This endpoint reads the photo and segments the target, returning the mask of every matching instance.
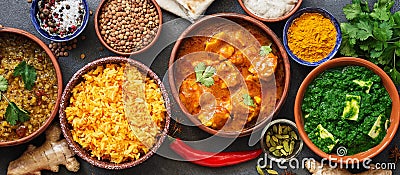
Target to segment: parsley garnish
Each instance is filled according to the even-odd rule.
[[[262,56],[266,56],[271,52],[272,52],[271,44],[267,46],[261,46],[259,55]]]
[[[199,82],[205,86],[208,87],[212,86],[214,83],[214,79],[211,77],[216,73],[216,69],[214,67],[210,66],[208,66],[206,67],[205,63],[201,62],[200,63],[196,65],[195,69],[196,77],[196,82]]]
[[[36,73],[36,69],[32,66],[27,64],[26,61],[22,61],[22,62],[18,64],[14,70],[13,76],[21,76],[23,81],[25,85],[25,89],[29,90],[33,90],[32,89],[36,80],[37,75]]]
[[[246,105],[253,107],[255,107],[254,101],[253,100],[249,94],[243,94],[243,103]]]
[[[11,125],[15,125],[18,121],[23,122],[27,121],[30,117],[28,112],[22,109],[18,108],[18,107],[14,102],[10,102],[8,98],[3,94],[1,92],[6,91],[8,87],[8,84],[7,79],[6,79],[2,76],[0,76],[0,94],[5,98],[8,103],[8,105],[6,109],[5,118],[7,122]]]
[[[392,14],[390,10],[394,4],[394,0],[378,0],[374,5],[372,10],[368,7],[368,2],[364,0],[353,0],[351,4],[346,5],[343,9],[344,14],[349,22],[345,23],[341,23],[342,38],[342,42],[340,50],[341,54],[348,56],[358,57],[361,56],[382,67],[391,77],[395,83],[395,84],[400,85],[400,62],[395,59],[400,56],[400,11]]]

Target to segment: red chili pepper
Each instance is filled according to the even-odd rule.
[[[261,149],[251,151],[231,152],[221,152],[219,153],[207,152],[195,149],[186,144],[180,139],[176,139],[170,144],[170,148],[183,158],[191,162],[202,166],[213,167],[217,167],[228,166],[237,164],[245,162],[256,158],[262,153]]]

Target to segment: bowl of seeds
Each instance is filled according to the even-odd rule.
[[[86,0],[33,0],[30,12],[31,20],[35,28],[39,33],[41,35],[47,39],[58,42],[62,42],[71,40],[78,36],[85,28],[88,22],[89,16],[89,8]]]
[[[134,0],[130,1],[126,0],[102,0],[96,12],[94,21],[96,34],[103,45],[108,49],[117,54],[127,56],[140,53],[148,49],[153,45],[160,34],[162,21],[162,12],[155,0]]]
[[[289,120],[285,119],[278,119],[272,121],[266,126],[262,132],[262,135],[260,143],[263,150],[267,155],[269,159],[278,162],[286,162],[295,157],[301,152],[303,145],[303,141],[300,139],[298,131],[295,123]]]

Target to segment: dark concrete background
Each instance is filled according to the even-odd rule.
[[[174,161],[158,155],[155,155],[139,166],[128,169],[117,171],[98,168],[91,165],[76,156],[81,164],[78,174],[120,174],[173,175],[205,174],[222,175],[229,174],[242,175],[257,174],[255,167],[257,164],[255,160],[229,167],[219,168],[207,168],[199,166],[186,162]],[[162,35],[153,48],[144,54],[138,55],[131,57],[148,65],[162,78],[166,72],[170,53],[172,49],[174,39],[191,23],[183,20],[175,20],[177,17],[163,10],[163,17],[164,27]],[[63,80],[64,86],[76,71],[88,63],[99,58],[109,56],[116,55],[106,49],[100,52],[97,48],[102,47],[95,33],[94,28],[93,16],[91,16],[86,30],[81,35],[86,35],[86,40],[78,42],[78,48],[70,52],[70,57],[62,57],[58,59],[63,76]],[[29,15],[29,9],[31,5],[24,0],[0,0],[0,25],[22,29],[30,32],[42,39],[43,42],[49,43],[49,41],[40,36],[31,23]],[[312,68],[300,65],[290,59],[291,69],[291,83],[289,93],[285,104],[276,118],[286,118],[294,121],[293,110],[295,96],[302,81]],[[0,148],[0,174],[6,174],[6,170],[10,161],[14,160],[20,156],[27,147],[28,144],[40,145],[44,140],[44,136],[42,135],[36,139],[24,145],[5,148]],[[341,23],[345,20],[342,11],[342,7],[351,2],[351,0],[304,0],[302,7],[321,7],[331,12]],[[246,14],[236,0],[216,0],[209,8],[205,14],[212,14],[222,12],[232,12]],[[189,140],[195,140],[211,136],[196,127],[183,126],[179,125],[182,131],[176,135],[182,138]],[[249,137],[243,137],[238,139],[227,148],[226,151],[235,151],[258,148],[259,144],[252,147],[247,146]],[[285,20],[278,23],[265,23],[281,38]],[[393,162],[388,157],[388,148],[373,159],[373,163]],[[302,151],[298,158],[314,158],[318,160],[321,159],[311,151],[305,145]],[[172,103],[173,111],[179,115],[175,116],[181,121],[188,121],[185,117],[179,114],[179,108],[175,103]],[[95,12],[100,0],[88,0],[90,9]],[[307,170],[301,169],[288,169],[300,175],[309,174]],[[390,148],[399,143],[399,136],[398,133],[388,147]],[[66,170],[64,166],[61,166],[59,174],[73,174]],[[87,56],[84,60],[80,59],[79,55],[83,53]],[[282,171],[273,163],[273,168],[281,173]],[[400,3],[398,1],[394,9],[398,11]],[[42,171],[43,174],[58,174],[47,171]],[[392,173],[400,174],[399,167]],[[168,149],[165,143],[160,150]],[[376,0],[369,0],[371,5]],[[356,169],[351,171],[356,172],[361,171]],[[57,117],[54,122],[59,122]]]

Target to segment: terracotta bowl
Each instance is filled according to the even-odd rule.
[[[62,75],[57,61],[55,57],[46,44],[44,43],[38,38],[29,32],[14,28],[2,27],[4,28],[0,28],[0,33],[7,33],[19,35],[23,36],[30,39],[31,40],[39,45],[48,55],[51,60],[55,70],[57,78],[57,97],[56,99],[54,108],[52,109],[50,117],[44,122],[40,128],[28,136],[25,137],[17,140],[4,142],[0,142],[0,147],[12,146],[22,144],[27,142],[33,139],[39,135],[47,129],[47,128],[51,123],[56,115],[57,114],[60,101],[62,92]]]
[[[110,169],[124,169],[132,167],[138,165],[142,163],[153,155],[163,142],[168,131],[170,120],[171,113],[170,112],[170,104],[169,99],[164,86],[161,81],[156,74],[147,67],[141,63],[128,58],[122,57],[107,57],[92,62],[88,64],[76,72],[70,80],[67,85],[62,95],[59,112],[60,114],[60,121],[61,127],[63,134],[67,141],[69,145],[77,155],[86,161],[93,165],[101,168]],[[149,77],[154,80],[161,90],[163,98],[164,99],[167,112],[165,116],[165,120],[164,124],[163,129],[155,144],[149,151],[149,152],[142,156],[138,159],[134,161],[126,162],[118,164],[112,163],[108,161],[103,161],[91,156],[89,152],[83,149],[78,143],[74,141],[71,133],[72,127],[68,122],[66,116],[65,110],[69,105],[70,101],[69,101],[72,94],[72,89],[82,81],[82,76],[95,68],[100,65],[111,64],[113,63],[117,64],[120,63],[128,63],[136,67],[139,71],[146,72]]]
[[[301,137],[308,147],[314,152],[318,155],[331,161],[339,163],[349,164],[356,163],[351,160],[357,160],[361,162],[368,158],[372,158],[377,155],[381,152],[389,145],[391,141],[395,136],[399,125],[400,113],[400,108],[399,95],[397,90],[394,84],[388,75],[380,68],[376,65],[370,62],[363,59],[350,57],[341,57],[326,62],[317,67],[312,71],[309,74],[305,79],[301,85],[296,97],[294,108],[295,121],[299,131]],[[328,154],[319,149],[317,146],[312,143],[304,129],[304,117],[301,108],[304,95],[309,84],[320,74],[326,70],[332,68],[344,66],[348,66],[349,65],[364,66],[372,71],[381,77],[384,86],[389,94],[392,101],[392,108],[390,118],[390,126],[387,130],[387,133],[381,143],[372,148],[368,150],[354,155],[348,156],[339,156],[335,154]]]
[[[303,0],[298,0],[297,4],[294,7],[291,11],[284,15],[277,18],[264,18],[256,15],[249,10],[245,5],[243,1],[244,0],[238,0],[239,3],[246,13],[255,18],[262,21],[267,22],[278,22],[286,19],[295,13],[299,8],[300,7]]]
[[[159,24],[157,32],[154,38],[150,43],[139,50],[132,52],[129,53],[125,52],[118,51],[114,49],[104,41],[103,37],[101,35],[100,30],[100,26],[99,19],[100,21],[101,10],[104,5],[108,0],[102,0],[97,9],[94,17],[94,21],[95,31],[98,38],[102,44],[103,45],[108,49],[113,52],[119,55],[128,56],[136,54],[140,54],[140,53],[144,52],[154,45],[160,34],[162,29],[162,12],[160,7],[157,3],[156,0],[151,0],[151,1],[156,9],[159,17]]]
[[[218,13],[220,14],[209,15],[199,20],[187,28],[178,39],[174,46],[170,57],[168,75],[169,81],[174,99],[175,99],[185,115],[197,126],[204,131],[211,134],[223,137],[227,137],[230,138],[239,136],[240,137],[249,135],[254,131],[258,131],[270,121],[271,121],[272,117],[276,115],[282,106],[286,99],[288,91],[290,79],[290,65],[287,54],[281,42],[273,31],[261,22],[249,16],[235,13]],[[219,130],[213,129],[204,125],[198,120],[196,116],[190,114],[179,98],[179,91],[175,81],[174,68],[172,68],[175,62],[179,59],[178,56],[179,50],[185,39],[195,35],[199,32],[201,33],[202,29],[206,28],[206,32],[213,32],[214,28],[208,25],[221,24],[217,21],[220,19],[232,21],[236,24],[247,23],[263,32],[269,39],[272,43],[272,46],[276,52],[277,56],[281,59],[282,73],[284,77],[283,80],[283,88],[280,100],[276,104],[272,114],[258,119],[257,123],[251,127],[236,132]],[[215,28],[221,28],[220,26]]]

